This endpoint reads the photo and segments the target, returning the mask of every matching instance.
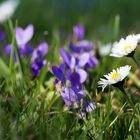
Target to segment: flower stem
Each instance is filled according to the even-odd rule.
[[[136,109],[133,102],[132,103],[132,99],[131,101],[130,99],[123,87],[118,88],[120,89],[120,90],[123,94],[125,98],[131,106],[135,112],[136,113],[137,113]]]
[[[134,55],[133,54],[132,58],[135,63],[140,67],[140,64]]]

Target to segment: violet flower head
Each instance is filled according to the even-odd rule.
[[[73,106],[71,107],[78,108],[80,105],[81,98],[82,100],[85,96],[85,93],[82,91],[76,91],[71,87],[63,87],[63,88],[60,92],[61,96],[63,99],[66,105],[70,107]]]
[[[13,45],[9,44],[4,48],[6,54],[10,54],[12,46]]]
[[[63,64],[64,62],[67,66],[68,67],[71,69],[73,69],[75,67],[76,63],[76,62],[75,58],[70,55],[64,48],[61,48],[60,50],[60,54],[63,60]]]
[[[90,41],[86,40],[82,40],[80,41],[76,42],[78,43],[72,44],[72,42],[69,46],[69,48],[72,52],[77,53],[81,53],[93,51],[95,49],[95,45]]]
[[[82,76],[78,73],[82,73],[80,74],[84,75],[83,71],[85,71],[81,69],[77,69],[81,72],[74,71],[71,69],[67,67],[69,66],[65,63],[62,63],[59,67],[55,66],[52,67],[52,71],[54,75],[56,78],[54,82],[56,89],[60,94],[63,100],[67,106],[72,107],[77,110],[81,108],[82,109],[82,113],[80,113],[84,115],[86,113],[90,112],[95,109],[95,107],[94,103],[90,101],[86,101],[85,95],[86,97],[85,90],[84,92],[82,83],[80,77]],[[68,53],[64,53],[63,55],[64,59],[66,56],[66,62],[70,62],[68,61],[71,60],[69,55],[67,56]],[[65,52],[65,51],[63,48],[62,50]],[[81,103],[84,103],[82,105],[81,107]],[[68,83],[70,84],[67,84]],[[82,101],[83,99],[83,102]]]
[[[31,57],[32,61],[32,71],[34,75],[34,76],[38,76],[41,70],[46,63],[46,59],[45,61],[44,58],[46,54],[48,51],[48,44],[45,42],[44,42],[40,44],[37,49],[34,50],[32,54],[32,59]]]
[[[74,54],[70,55],[65,49],[61,48],[60,50],[60,54],[63,60],[63,63],[67,65],[66,66],[69,68],[67,69],[71,69],[67,72],[75,73],[74,72],[78,73],[78,74],[80,77],[80,83],[84,83],[85,79],[86,81],[87,75],[87,71],[90,67],[91,68],[95,67],[98,63],[98,61],[96,57],[88,52],[78,54]]]
[[[75,92],[71,89],[73,88],[68,87],[70,88],[66,87],[66,77],[64,73],[64,69],[62,69],[61,64],[59,67],[55,66],[52,67],[52,71],[55,76],[57,79],[55,81],[55,86],[58,92],[59,91],[60,91],[61,97],[62,97],[64,101],[67,106],[71,106],[73,105],[73,101],[74,103],[77,99]]]
[[[71,44],[69,45],[69,49],[71,50],[73,55],[76,56],[79,61],[79,64],[82,68],[83,66],[86,71],[88,68],[93,68],[98,64],[98,60],[95,55],[95,47],[93,43],[89,41],[83,40],[81,41],[80,41],[75,44]]]
[[[72,70],[68,70],[67,74],[67,78],[68,78],[71,84],[71,86],[76,88],[77,89],[81,88],[79,87],[81,83],[80,82],[80,75],[76,72],[75,71],[73,72]]]
[[[5,32],[1,30],[0,33],[0,41],[3,41],[6,37],[6,36]]]
[[[82,24],[78,24],[74,26],[73,29],[73,34],[74,38],[76,38],[78,40],[82,40],[84,37],[85,30],[83,25]]]
[[[4,49],[5,53],[9,55],[10,55],[12,47],[11,43],[10,45],[9,43]],[[14,57],[13,55],[15,62],[17,62],[16,53],[14,51]],[[21,57],[23,56],[21,52],[20,51],[21,55],[20,53]]]
[[[76,58],[76,66],[77,64],[77,59],[79,62],[78,61],[79,65],[78,63],[79,66],[77,67],[82,67],[83,69],[87,71],[90,68],[94,68],[98,63],[98,59],[96,57],[96,48],[93,42],[88,40],[85,40],[84,37],[85,30],[83,25],[79,24],[75,26],[74,26],[73,30],[74,34],[73,36],[75,37],[74,40],[76,37],[76,40],[72,41],[69,46],[69,48],[71,52],[71,56]]]
[[[58,92],[60,92],[60,94],[63,100],[68,107],[73,107],[75,109],[80,109],[80,107],[82,111],[81,114],[83,116],[87,113],[92,111],[95,110],[96,106],[95,105],[92,101],[88,101],[85,97],[86,96],[85,92],[82,88],[82,86],[80,82],[79,81],[80,78],[78,74],[76,73],[71,73],[73,74],[68,76],[68,73],[64,64],[61,64],[59,67],[55,66],[52,67],[52,71],[54,75],[56,78],[54,84]],[[81,87],[80,89],[75,86],[79,84]],[[65,83],[67,83],[67,81],[71,83],[70,84],[69,86]],[[81,103],[83,103],[82,105],[81,107]],[[68,71],[70,71],[69,69]]]
[[[34,29],[33,25],[29,24],[31,25],[29,25],[24,29],[20,28],[22,27],[17,27],[16,30],[16,36],[15,34],[16,38],[16,40],[19,50],[21,59],[23,57],[25,53],[30,54],[30,56],[33,52],[33,50],[30,46],[29,42],[32,38],[33,37]],[[6,54],[10,54],[12,46],[12,44],[10,44],[6,46],[5,49]]]
[[[32,54],[33,50],[30,46],[29,44],[26,44],[24,48],[19,48],[20,57],[23,58],[24,54],[27,53]],[[9,55],[10,55],[12,47],[12,44],[8,44],[4,49],[5,53]],[[14,51],[14,59],[16,62],[17,58],[16,60],[16,54]]]
[[[21,53],[19,54],[24,55],[24,53],[28,53],[31,54],[33,51],[29,44],[29,42],[32,38],[34,33],[34,28],[32,24],[30,24],[24,29],[20,27],[17,27],[16,32],[16,38],[17,44],[19,48]]]
[[[34,33],[34,29],[33,25],[29,24],[31,25],[29,25],[24,29],[20,27],[17,27],[16,30],[16,40],[19,47],[24,47],[32,38]]]
[[[88,62],[85,66],[85,70],[88,70],[88,68],[95,68],[98,63],[99,63],[98,59],[94,56],[91,56]]]
[[[83,60],[82,58],[80,61],[80,59],[74,56],[71,56],[65,49],[61,48],[60,51],[61,56],[63,60],[63,63],[66,64],[66,65],[69,70],[67,72],[67,76],[69,79],[72,85],[74,85],[78,87],[80,84],[84,83],[87,77],[87,74],[85,70],[81,68],[83,67],[82,66],[87,62],[84,61],[88,59]],[[85,57],[86,59],[86,56]]]
[[[65,87],[64,90],[60,91],[62,97],[64,101],[67,106],[72,106],[74,102],[78,101],[77,100],[77,97],[73,89],[71,88],[69,88]]]
[[[70,82],[72,87],[76,89],[81,89],[81,86],[85,81],[87,77],[87,73],[83,70],[81,69],[77,69],[74,71],[70,69],[69,69],[66,74],[66,75],[69,80],[69,82]]]
[[[78,54],[86,52],[89,52],[94,48],[93,45],[94,47],[93,43],[86,40],[81,40],[83,41],[80,41],[75,44],[71,43],[69,46],[70,51],[72,51],[74,53],[78,53]]]
[[[52,69],[53,73],[55,76],[57,78],[61,81],[64,86],[66,85],[66,78],[64,74],[64,71],[60,68],[62,67],[53,66]]]
[[[85,95],[85,94],[81,89],[77,88],[78,87],[76,86],[81,87],[80,84],[81,84],[79,80],[79,75],[77,74],[76,73],[68,76],[66,69],[65,64],[61,64],[59,67],[55,66],[52,67],[52,71],[54,75],[57,79],[55,81],[55,83],[54,83],[57,90],[58,91],[60,92],[61,96],[62,97],[64,101],[67,106],[72,106],[76,103],[78,105],[80,101]],[[67,86],[66,82],[67,84],[68,81],[70,85],[68,86]]]

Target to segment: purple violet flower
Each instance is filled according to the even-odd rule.
[[[79,75],[75,73],[72,73],[74,74],[68,76],[68,75],[65,74],[65,68],[66,68],[64,64],[61,64],[59,67],[55,66],[52,67],[52,71],[56,78],[57,78],[54,83],[57,90],[58,91],[60,92],[62,97],[64,101],[67,106],[73,106],[75,102],[76,104],[77,102],[77,106],[78,105],[80,101],[85,95],[84,91],[81,90],[81,88],[79,88],[81,83],[80,82]],[[70,82],[69,88],[66,84],[67,81]],[[66,73],[68,73],[67,71]]]
[[[6,35],[4,31],[0,31],[0,41],[3,41],[6,37]]]
[[[61,50],[60,48],[60,53],[63,60],[63,63],[67,65],[65,66],[67,66],[69,70],[67,72],[67,77],[69,78],[70,82],[72,82],[71,84],[77,86],[77,87],[85,81],[87,77],[87,73],[83,68],[82,70],[83,65],[87,63],[88,60],[86,58],[87,56],[84,57],[84,54],[83,57],[85,58],[82,58],[80,59],[74,56],[71,56],[66,50],[62,48]],[[74,82],[71,81],[75,81],[75,84]],[[87,60],[86,62],[84,61]]]
[[[83,43],[83,47],[82,44],[80,48],[80,46],[75,46],[77,45],[70,44],[69,49],[73,52],[73,56],[77,56],[76,57],[79,61],[79,67],[84,67],[85,71],[86,70],[89,68],[93,68],[98,64],[98,60],[95,55],[95,50],[93,49],[92,51],[91,47],[87,46],[86,48]]]
[[[82,41],[78,41],[76,44],[72,44],[72,42],[69,46],[69,48],[72,52],[79,53],[88,52],[94,49],[95,48],[93,43],[90,41],[84,40],[80,40]]]
[[[84,36],[85,32],[84,26],[82,24],[78,24],[74,26],[73,29],[73,34],[74,38],[78,40],[82,40]]]
[[[65,71],[65,70],[61,68],[63,67],[64,69],[64,65],[62,63],[59,67],[55,66],[52,67],[52,71],[55,76],[58,79],[55,79],[54,83],[56,88],[59,93],[60,91],[60,94],[66,105],[70,107],[79,108],[80,106],[81,100],[83,100],[82,110],[81,115],[82,113],[82,116],[86,113],[93,111],[96,108],[94,103],[90,101],[87,101],[85,98],[85,93],[82,89],[82,88],[79,89],[75,86],[79,84],[80,86],[79,77],[80,76],[75,73],[71,76],[66,76]],[[68,87],[66,84],[67,81],[70,81],[70,85]]]
[[[9,44],[3,49],[5,50],[6,54],[10,54],[12,46],[13,45]]]
[[[17,27],[16,30],[16,40],[19,47],[24,47],[32,38],[34,33],[34,29],[33,25],[29,24],[31,25],[29,25],[24,29],[20,27]]]
[[[66,78],[64,74],[64,72],[61,68],[61,67],[58,68],[57,66],[53,66],[52,69],[53,73],[56,77],[57,78],[61,81],[64,86],[66,85]]]
[[[60,92],[62,97],[64,101],[67,106],[72,106],[74,103],[75,102],[78,100],[76,95],[73,89],[72,91],[72,88],[69,88],[65,87],[63,91],[62,89]]]
[[[73,40],[71,44],[70,42],[69,48],[72,53],[71,56],[72,57],[74,56],[76,58],[76,62],[78,61],[79,64],[76,63],[76,65],[80,65],[78,67],[82,68],[87,71],[90,68],[94,68],[98,63],[98,59],[96,57],[96,49],[94,44],[92,43],[94,42],[89,41],[84,39],[84,34],[85,30],[83,26],[84,25],[79,24],[75,26],[74,27],[73,29],[74,35],[72,35],[77,37],[77,40]],[[61,52],[61,56],[63,57],[64,60],[64,54],[63,56]],[[69,64],[71,64],[72,60],[71,60]]]
[[[20,54],[21,59],[23,57],[25,53],[30,54],[32,54],[33,50],[30,46],[29,43],[29,42],[32,38],[33,37],[34,29],[33,25],[29,24],[31,25],[29,25],[24,29],[20,28],[22,27],[17,27],[16,30],[16,39]],[[5,47],[5,52],[8,54],[10,54],[12,46],[12,44],[10,44]]]
[[[40,61],[42,60],[36,59],[32,62],[32,71],[34,75],[34,76],[38,76],[41,70],[46,63],[46,61],[44,60]]]
[[[32,61],[32,71],[34,75],[34,76],[38,76],[41,70],[46,63],[46,59],[45,61],[44,58],[46,54],[48,51],[48,44],[45,42],[44,42],[40,44],[37,49],[34,50],[32,54],[32,59],[31,57]]]
[[[20,27],[17,27],[16,30],[16,38],[17,44],[19,48],[21,57],[23,57],[24,53],[32,54],[33,50],[30,46],[28,42],[32,39],[34,32],[34,28],[32,24],[30,24],[24,29]]]

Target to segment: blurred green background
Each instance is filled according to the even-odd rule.
[[[15,12],[14,18],[19,20],[19,25],[24,26],[30,23],[34,24],[39,36],[45,31],[43,30],[47,30],[50,35],[50,36],[47,37],[51,37],[51,33],[53,29],[58,29],[61,31],[72,32],[72,26],[77,23],[83,23],[86,27],[86,31],[96,33],[100,36],[106,36],[106,34],[110,33],[110,30],[112,30],[113,22],[114,24],[114,19],[117,14],[120,16],[120,26],[121,34],[123,34],[127,35],[127,34],[135,32],[136,33],[140,32],[140,1],[138,0],[20,0],[20,4],[17,9],[16,14]]]

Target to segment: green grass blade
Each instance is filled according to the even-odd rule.
[[[9,25],[10,30],[12,37],[12,46],[10,56],[9,67],[10,75],[12,76],[14,73],[14,51],[15,37],[15,30],[13,29],[13,25],[11,20],[10,19],[8,23]]]
[[[0,57],[0,74],[5,77],[9,76],[9,70],[7,66]]]

